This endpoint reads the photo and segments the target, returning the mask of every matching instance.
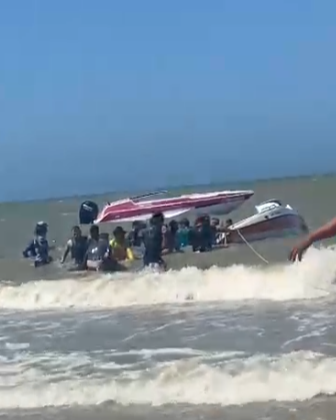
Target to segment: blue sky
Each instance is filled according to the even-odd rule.
[[[29,198],[87,192],[144,188],[175,184],[186,184],[329,171],[334,170],[336,151],[336,57],[334,52],[336,41],[336,3],[332,1],[270,1],[182,0],[160,1],[156,0],[42,1],[11,0],[0,4],[0,109],[1,113],[0,136],[1,145],[0,174],[3,180],[0,199]]]

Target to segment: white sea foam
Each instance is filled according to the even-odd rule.
[[[214,363],[207,363],[204,357],[193,357],[175,362],[158,363],[150,369],[114,371],[95,360],[94,365],[97,371],[100,367],[99,373],[80,375],[77,370],[91,361],[87,357],[83,359],[79,353],[71,357],[67,355],[68,372],[61,372],[66,363],[60,363],[48,372],[37,368],[37,360],[32,364],[24,364],[18,360],[8,365],[0,362],[0,384],[1,390],[0,409],[21,408],[33,408],[45,406],[80,405],[93,405],[113,400],[123,405],[136,404],[149,404],[158,406],[173,403],[233,405],[254,402],[307,400],[321,393],[332,394],[336,392],[336,359],[309,352],[296,352],[274,357],[267,355],[260,355],[248,358],[237,358]],[[53,361],[62,360],[62,355],[54,354]],[[47,363],[48,354],[43,361]],[[71,375],[70,367],[75,369]]]
[[[137,273],[117,274],[110,276],[102,276],[91,279],[70,278],[65,280],[28,282],[18,286],[4,284],[0,285],[0,308],[15,308],[28,310],[62,308],[114,308],[138,305],[148,305],[178,303],[189,301],[204,302],[227,301],[235,301],[261,299],[280,301],[303,299],[315,299],[333,294],[336,289],[333,285],[336,269],[336,251],[331,249],[310,249],[302,263],[269,266],[264,268],[241,265],[237,265],[226,268],[213,267],[207,270],[201,270],[192,267],[183,269],[179,271],[170,271],[162,274],[144,273]]]

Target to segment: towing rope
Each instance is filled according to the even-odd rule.
[[[240,237],[243,241],[256,256],[265,263],[268,264],[269,264],[269,261],[264,258],[259,252],[255,250],[253,246],[252,246],[242,234],[239,229],[237,232]]]

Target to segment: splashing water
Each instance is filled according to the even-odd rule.
[[[43,281],[29,282],[16,286],[5,284],[0,285],[0,308],[32,310],[40,309],[71,308],[115,308],[139,305],[174,304],[188,301],[201,302],[230,301],[238,301],[256,299],[280,301],[306,299],[315,299],[328,296],[334,293],[333,283],[336,270],[336,251],[332,249],[312,249],[307,252],[306,257],[301,263],[262,267],[256,267],[241,265],[236,265],[226,268],[213,267],[207,270],[202,270],[191,267],[159,274],[147,273],[128,273],[100,276],[90,279],[69,279],[54,281]]]

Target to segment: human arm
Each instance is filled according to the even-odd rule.
[[[294,262],[297,258],[300,262],[304,253],[313,243],[336,236],[336,218],[333,219],[310,234],[302,241],[296,246],[292,250],[289,256],[289,260]]]
[[[72,243],[71,238],[67,243],[63,256],[61,260],[62,265],[65,262],[68,255],[71,249]]]
[[[22,253],[22,254],[24,258],[28,258],[34,256],[36,254],[35,247],[35,241],[33,240],[31,240],[28,245]]]

